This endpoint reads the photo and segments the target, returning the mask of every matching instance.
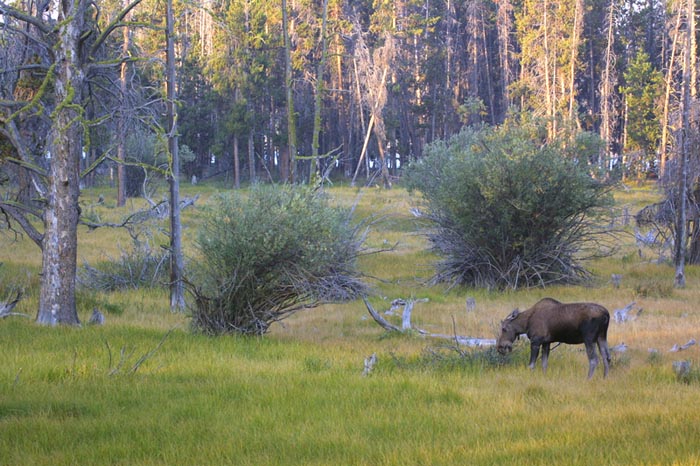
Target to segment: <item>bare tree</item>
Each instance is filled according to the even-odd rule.
[[[615,15],[615,0],[610,0],[607,18],[607,39],[604,60],[604,68],[601,80],[601,90],[600,94],[601,104],[601,122],[600,135],[605,143],[603,150],[606,152],[599,157],[599,168],[603,165],[605,158],[610,154],[613,136],[614,120],[613,104],[615,83],[618,79],[615,75],[614,35]]]
[[[170,154],[170,168],[169,173],[170,199],[170,305],[172,310],[183,310],[185,307],[183,277],[182,232],[180,219],[179,168],[179,160],[177,126],[177,111],[176,107],[174,33],[173,26],[174,22],[172,0],[167,0],[166,7],[166,101],[167,114],[168,148]]]
[[[677,288],[684,288],[686,284],[685,267],[687,244],[687,205],[688,183],[688,167],[690,128],[691,73],[690,68],[691,61],[690,56],[692,52],[691,46],[694,42],[690,34],[694,29],[689,24],[694,21],[694,2],[686,0],[686,35],[683,65],[683,73],[681,111],[682,124],[680,134],[680,143],[678,149],[679,165],[677,222],[675,244],[674,264],[676,269],[674,283]]]
[[[673,77],[677,68],[676,60],[681,21],[683,13],[683,7],[678,5],[677,9],[675,26],[672,39],[671,53],[667,67],[665,85],[662,119],[661,123],[660,164],[659,170],[662,177],[665,175],[668,158],[669,136],[671,105],[671,98],[674,91],[674,81]]]
[[[0,200],[0,210],[20,226],[42,250],[42,268],[37,322],[48,325],[65,324],[74,325],[79,323],[75,298],[77,259],[77,227],[80,214],[79,199],[80,165],[86,128],[84,92],[91,77],[103,66],[115,66],[113,62],[98,62],[96,58],[111,34],[125,25],[125,15],[142,1],[135,0],[124,8],[104,29],[100,30],[96,18],[98,14],[94,2],[87,0],[77,0],[70,2],[30,2],[19,7],[12,6],[0,0],[0,12],[3,16],[4,32],[12,39],[27,38],[32,48],[32,55],[17,63],[17,68],[11,69],[2,64],[1,74],[33,69],[42,78],[31,99],[17,98],[3,104],[0,119],[0,133],[11,145],[15,155],[12,162],[29,170],[32,183],[42,201],[31,206]],[[28,134],[33,121],[41,120],[47,129],[43,134]],[[34,155],[37,148],[31,141],[42,137],[38,158]],[[41,219],[43,232],[33,226],[31,218]]]
[[[356,21],[355,26],[355,57],[357,61],[359,80],[358,86],[362,86],[362,99],[370,109],[370,120],[367,128],[363,147],[353,179],[353,185],[359,172],[360,167],[365,156],[371,133],[375,135],[377,142],[381,174],[385,188],[391,188],[391,183],[385,157],[385,150],[387,141],[383,113],[387,98],[387,90],[386,85],[389,69],[391,67],[395,52],[393,36],[385,31],[383,35],[383,44],[377,48],[371,53],[364,40],[362,30]]]
[[[123,114],[118,117],[117,124],[117,170],[117,206],[121,207],[125,205],[126,201],[126,175],[125,170],[127,125],[126,116]],[[129,63],[126,60],[121,63],[119,80],[121,95],[125,96],[127,92],[128,70]],[[123,28],[123,32],[122,56],[127,57],[131,43],[131,34],[128,26]]]

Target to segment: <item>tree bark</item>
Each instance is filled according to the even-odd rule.
[[[668,159],[668,142],[670,122],[670,107],[671,95],[673,91],[674,80],[673,78],[678,39],[680,30],[680,24],[683,10],[680,5],[677,12],[675,28],[672,41],[671,55],[669,60],[666,78],[663,111],[661,125],[662,132],[660,146],[660,159],[659,174],[662,178],[666,171],[666,167]]]
[[[568,117],[570,122],[573,122],[575,117],[575,98],[576,94],[575,89],[575,78],[578,59],[579,40],[581,26],[583,22],[583,9],[582,0],[575,0],[575,5],[574,20],[572,38],[570,64],[569,89],[569,94]]]
[[[233,185],[234,189],[240,189],[240,164],[239,145],[238,137],[235,133],[232,138],[233,152],[234,181]]]
[[[257,179],[255,159],[254,136],[252,130],[248,133],[248,142],[247,147],[248,157],[249,181],[251,185],[256,183]]]
[[[291,40],[288,28],[288,19],[287,4],[286,0],[282,0],[282,14],[283,24],[282,24],[284,39],[285,69],[285,85],[287,109],[287,133],[289,153],[289,178],[283,181],[294,182],[295,180],[297,143],[296,126],[293,91],[293,79],[291,59]]]
[[[675,272],[674,286],[678,288],[684,288],[686,284],[685,267],[687,244],[687,216],[688,168],[690,125],[690,84],[691,80],[690,63],[691,46],[693,42],[690,36],[690,27],[686,26],[686,41],[684,53],[681,110],[682,125],[680,133],[681,139],[679,150],[679,163],[677,217],[674,260]],[[694,1],[687,0],[686,22],[692,21],[694,16],[693,11]]]
[[[607,39],[604,68],[602,79],[601,98],[601,124],[600,133],[601,137],[605,143],[603,149],[604,153],[599,156],[599,168],[602,168],[605,159],[609,156],[612,151],[613,109],[613,96],[614,84],[613,80],[614,66],[613,46],[614,40],[614,24],[615,0],[610,0],[607,22]]]
[[[83,129],[81,116],[82,110],[81,92],[85,79],[81,57],[80,43],[89,2],[82,0],[71,2],[59,2],[58,7],[58,38],[55,49],[55,96],[58,102],[55,110],[50,132],[53,138],[49,171],[42,246],[42,270],[37,323],[49,325],[64,324],[79,325],[75,296],[77,261],[77,228],[79,216],[79,164],[82,153]]]
[[[312,159],[310,165],[309,180],[311,181],[314,176],[320,176],[319,143],[321,127],[321,112],[323,87],[323,76],[326,62],[327,48],[326,32],[327,26],[327,22],[328,0],[323,0],[322,25],[320,34],[321,50],[321,55],[317,65],[316,76],[316,81],[314,99],[314,115],[312,139]]]
[[[170,154],[170,172],[169,176],[170,194],[170,306],[173,311],[185,309],[183,274],[184,267],[182,251],[182,231],[180,217],[180,205],[179,180],[180,182],[177,124],[175,59],[174,44],[174,21],[172,0],[167,0],[166,6],[166,97],[168,136],[168,147]]]
[[[126,145],[126,118],[123,110],[118,117],[117,128],[117,207],[123,207],[126,202],[126,177],[125,173]],[[122,99],[126,96],[127,90],[127,79],[128,63],[125,59],[128,55],[130,44],[130,32],[128,27],[123,27],[123,34],[122,54],[124,60],[121,64],[120,71],[120,88]]]

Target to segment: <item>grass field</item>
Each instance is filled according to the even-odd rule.
[[[140,290],[103,295],[82,291],[79,295],[80,316],[84,322],[95,305],[106,311],[106,325],[77,328],[45,328],[19,316],[0,321],[0,465],[497,465],[501,464],[632,465],[700,465],[700,381],[695,368],[688,381],[678,381],[671,367],[674,360],[698,361],[698,344],[678,353],[668,350],[700,336],[700,269],[689,266],[686,289],[673,289],[673,267],[658,262],[652,250],[640,254],[631,235],[622,236],[618,254],[590,265],[597,278],[588,286],[496,292],[424,286],[433,259],[410,214],[411,198],[400,188],[389,191],[369,189],[359,192],[358,215],[383,214],[370,236],[368,245],[378,248],[397,243],[395,250],[362,258],[361,269],[374,277],[372,304],[385,311],[393,298],[428,298],[414,307],[413,324],[431,332],[495,338],[499,321],[516,306],[523,309],[546,295],[565,301],[594,300],[612,311],[633,302],[644,311],[632,322],[610,324],[610,345],[627,344],[628,351],[615,354],[610,376],[604,381],[600,370],[587,382],[587,362],[582,347],[562,346],[552,351],[548,374],[526,369],[528,350],[522,342],[508,361],[500,361],[491,351],[467,350],[464,359],[446,342],[413,335],[388,335],[370,318],[362,301],[316,308],[291,317],[262,338],[225,337],[211,338],[189,332],[187,315],[170,313],[165,292]],[[27,288],[26,296],[16,310],[34,316],[37,306],[40,253],[26,238],[18,242],[0,232],[0,300],[14,283]],[[119,255],[119,246],[128,246],[128,236],[115,231],[81,232],[80,258],[94,263]],[[632,186],[616,193],[617,210],[633,213],[658,197],[651,186]],[[103,219],[117,220],[128,212],[110,205],[111,191],[90,190],[84,194],[84,205],[90,206],[99,194],[106,194],[107,204],[95,208]],[[199,213],[191,208],[184,212],[185,247],[189,252]],[[356,202],[358,190],[339,186],[329,192],[343,205]],[[185,187],[185,195],[202,194],[196,206],[204,206],[216,191],[214,186]],[[369,376],[363,376],[364,358],[374,353],[379,360]],[[609,282],[612,273],[623,275],[619,289]],[[476,298],[476,309],[466,312],[466,297]]]

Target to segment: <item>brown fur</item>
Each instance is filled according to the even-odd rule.
[[[598,358],[595,347],[597,345],[604,362],[604,377],[608,375],[610,358],[607,340],[607,331],[610,319],[608,310],[596,303],[573,303],[565,304],[550,298],[544,298],[524,312],[514,311],[502,322],[501,334],[497,342],[497,350],[503,354],[511,351],[513,342],[520,334],[526,334],[530,340],[531,347],[530,368],[534,369],[540,348],[542,346],[542,371],[546,372],[551,343],[585,344],[589,363],[588,378],[591,378],[598,363]]]

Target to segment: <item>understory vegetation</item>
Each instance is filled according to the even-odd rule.
[[[409,168],[408,175],[408,189],[419,192],[424,200],[423,215],[427,222],[426,231],[433,250],[441,256],[433,281],[488,288],[514,288],[583,282],[590,277],[582,262],[611,252],[613,238],[602,215],[609,217],[612,204],[611,185],[592,177],[587,163],[581,163],[597,154],[600,148],[590,142],[597,136],[582,133],[573,146],[567,138],[542,144],[543,128],[534,123],[517,126],[467,128],[447,141],[438,141],[427,147],[425,156]]]
[[[306,188],[258,186],[244,194],[227,195],[216,200],[199,227],[196,248],[199,254],[190,267],[190,289],[195,297],[192,314],[193,327],[208,334],[236,333],[261,335],[267,332],[270,325],[300,310],[312,308],[324,303],[349,300],[358,297],[366,288],[356,264],[364,243],[364,229],[362,223],[353,223],[351,210],[329,206],[326,196]]]
[[[413,331],[387,333],[369,317],[361,299],[325,304],[271,323],[264,337],[231,335],[216,338],[190,329],[193,315],[170,312],[167,290],[159,288],[120,289],[112,292],[80,291],[79,310],[84,323],[95,306],[105,313],[105,325],[47,328],[19,315],[0,320],[0,341],[4,352],[0,372],[0,462],[4,465],[156,465],[199,464],[370,465],[443,464],[691,465],[700,463],[699,348],[689,342],[700,337],[700,268],[688,266],[686,289],[673,288],[673,267],[659,258],[659,252],[635,241],[632,225],[623,225],[615,253],[588,262],[590,280],[585,284],[501,291],[427,284],[439,259],[421,233],[411,211],[418,199],[403,189],[356,189],[340,186],[327,190],[327,205],[353,209],[358,222],[380,213],[385,219],[372,225],[362,247],[386,252],[357,256],[356,267],[371,288],[370,301],[386,319],[400,326],[401,316],[389,311],[395,299],[414,299],[413,322],[418,327],[449,338],[431,339]],[[528,344],[520,340],[511,356],[503,358],[490,348],[468,348],[450,339],[450,334],[495,338],[500,320],[516,307],[524,309],[546,295],[565,301],[595,301],[614,311],[632,304],[628,320],[611,322],[608,336],[614,359],[609,377],[586,381],[587,361],[582,347],[564,345],[552,350],[547,374],[527,369]],[[0,236],[0,301],[18,285],[25,292],[15,311],[33,316],[38,298],[39,254],[29,240]],[[183,211],[186,256],[192,261],[203,259],[194,234],[206,220],[226,218],[215,185],[183,186],[186,195],[201,194],[196,207]],[[92,264],[118,256],[129,236],[117,230],[82,231],[80,258]],[[632,215],[661,197],[652,185],[632,185],[615,190],[615,210],[627,209]],[[104,189],[84,192],[86,199],[106,194],[100,209],[101,218],[115,222],[127,212],[112,205],[112,192]],[[677,376],[673,363],[687,362],[688,372]],[[367,371],[365,362],[374,354],[376,363]],[[238,209],[245,204],[228,200]],[[254,195],[246,189],[239,196]]]

